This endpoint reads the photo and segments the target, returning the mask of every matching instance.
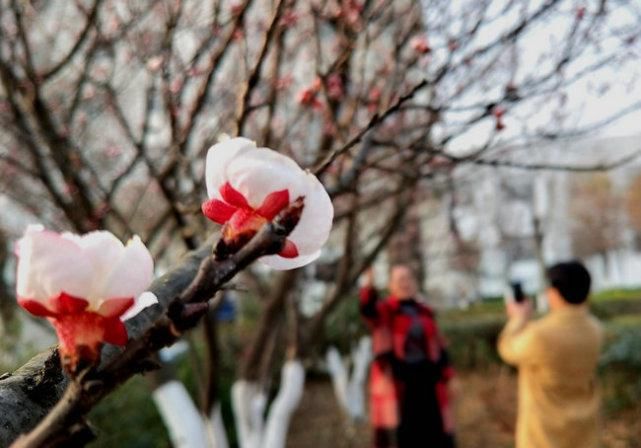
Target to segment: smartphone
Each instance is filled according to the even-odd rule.
[[[511,285],[512,293],[513,300],[519,303],[523,302],[526,298],[522,287],[522,283],[520,282],[512,282]]]

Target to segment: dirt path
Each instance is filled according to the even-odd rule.
[[[459,448],[513,448],[513,435],[515,418],[516,392],[516,378],[506,369],[497,369],[488,372],[461,375],[457,387],[457,439]],[[287,448],[370,448],[370,430],[367,422],[349,425],[337,404],[329,381],[315,380],[307,384],[301,407],[293,418]],[[608,448],[641,448],[641,409],[627,411],[605,419],[603,429],[603,447]]]

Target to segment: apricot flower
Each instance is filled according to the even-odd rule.
[[[203,213],[211,220],[224,225],[223,238],[228,244],[238,246],[250,239],[263,225],[274,218],[300,196],[304,198],[304,207],[300,220],[290,235],[280,253],[276,255],[261,257],[261,261],[275,269],[285,270],[304,266],[317,258],[330,233],[333,216],[333,207],[330,199],[322,184],[314,175],[300,168],[292,159],[268,148],[257,148],[255,143],[245,138],[239,137],[216,144],[208,152],[206,164],[206,182],[209,199],[202,206]]]
[[[48,318],[56,330],[60,344],[59,348],[62,362],[68,371],[74,372],[79,362],[94,364],[99,360],[100,350],[104,342],[122,346],[126,344],[128,335],[121,318],[126,312],[132,318],[131,308],[138,310],[158,300],[150,293],[142,294],[151,282],[153,274],[153,261],[147,249],[137,236],[124,245],[111,232],[97,231],[80,236],[68,233],[60,234],[46,230],[39,226],[29,226],[15,248],[18,257],[17,276],[17,297],[19,305],[35,316]]]

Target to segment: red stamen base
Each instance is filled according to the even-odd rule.
[[[95,365],[99,362],[101,349],[104,342],[122,346],[126,344],[128,339],[126,328],[119,317],[134,303],[134,298],[114,299],[106,301],[100,309],[100,313],[85,310],[89,304],[86,300],[63,293],[48,303],[49,307],[36,300],[19,298],[19,303],[22,307],[36,316],[47,317],[54,327],[58,336],[61,362],[66,371],[74,375],[81,366]]]
[[[289,205],[289,190],[276,191],[268,194],[258,208],[251,207],[247,199],[242,193],[234,189],[228,181],[218,190],[223,200],[211,199],[202,204],[202,210],[205,216],[216,223],[224,225],[222,232],[222,238],[216,248],[217,258],[222,259],[236,252],[248,242],[265,224],[273,219],[284,209]],[[277,254],[285,258],[296,258],[299,254],[298,249],[293,241],[287,240],[282,250]]]

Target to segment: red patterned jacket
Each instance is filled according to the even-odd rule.
[[[374,355],[370,378],[370,411],[372,423],[375,428],[394,430],[399,426],[399,401],[402,396],[402,386],[394,375],[390,361],[390,355],[399,360],[404,359],[404,346],[411,324],[411,318],[399,312],[400,301],[392,296],[384,300],[378,300],[376,291],[372,288],[362,288],[360,292],[360,311],[372,331],[372,340]],[[419,303],[419,315],[424,328],[428,357],[438,366],[440,377],[436,385],[436,395],[440,406],[445,432],[452,433],[454,428],[447,389],[447,383],[454,375],[454,371],[449,363],[442,338],[439,333],[434,316],[434,312],[427,306]]]

